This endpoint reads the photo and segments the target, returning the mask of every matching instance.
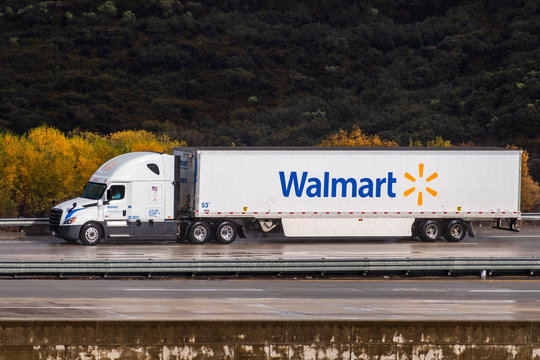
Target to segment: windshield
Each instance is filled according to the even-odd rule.
[[[82,197],[85,198],[90,199],[97,200],[101,198],[106,188],[106,184],[98,184],[100,183],[89,182],[85,187]]]

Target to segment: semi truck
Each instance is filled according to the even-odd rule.
[[[91,177],[80,196],[53,206],[49,222],[52,234],[69,242],[80,242],[85,245],[95,245],[105,239],[172,239],[199,244],[212,240],[226,245],[253,232],[278,233],[287,237],[319,237],[412,236],[428,242],[443,239],[452,242],[460,241],[467,235],[475,237],[471,221],[493,221],[499,229],[516,230],[520,215],[521,151],[495,148],[259,148],[174,147],[172,155],[153,152],[132,152],[115,157],[99,167]]]

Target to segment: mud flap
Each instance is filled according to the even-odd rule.
[[[473,238],[477,237],[475,235],[474,229],[471,223],[471,222],[466,221],[468,222],[465,222],[468,235],[472,238]]]
[[[239,224],[237,224],[238,237],[239,236],[241,238],[246,238],[246,236],[243,229],[243,226]]]

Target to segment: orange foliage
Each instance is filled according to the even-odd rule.
[[[529,153],[525,150],[522,150],[521,180],[521,212],[531,212],[540,211],[540,185],[534,180],[530,174],[528,166]],[[518,147],[509,145],[507,148],[515,149],[519,149]]]
[[[172,141],[166,136],[158,137],[154,134],[144,130],[137,131],[125,130],[110,135],[110,141],[112,145],[126,150],[126,152],[141,151],[152,151],[161,152],[168,151],[175,146],[180,146],[180,143],[176,141]]]
[[[329,147],[394,147],[399,145],[395,141],[382,139],[376,135],[366,135],[358,126],[354,126],[351,131],[348,131],[341,129],[336,133],[332,134],[321,142],[320,146]]]
[[[0,175],[3,180],[3,185],[0,189],[0,217],[35,216],[46,216],[51,207],[53,198],[59,201],[78,196],[90,177],[99,166],[109,159],[122,153],[133,151],[147,151],[170,152],[174,146],[186,145],[185,142],[173,141],[165,137],[159,137],[146,131],[122,131],[105,136],[88,132],[73,132],[67,136],[58,130],[47,126],[42,126],[31,130],[22,137],[7,133],[0,134]]]

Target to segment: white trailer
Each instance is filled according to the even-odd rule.
[[[212,239],[222,243],[230,243],[250,230],[266,232],[282,231],[285,236],[317,237],[374,236],[418,236],[427,242],[443,237],[449,241],[461,241],[467,232],[473,237],[472,220],[496,220],[499,227],[507,219],[508,229],[517,230],[520,196],[521,151],[501,149],[468,149],[445,148],[436,149],[264,148],[199,148],[177,147],[171,155],[151,153],[135,153],[122,155],[105,164],[92,177],[82,197],[59,205],[52,210],[51,227],[56,234],[70,241],[80,240],[89,246],[104,238],[178,238],[201,244]],[[119,186],[125,187],[122,200],[112,198]],[[90,209],[92,215],[84,217],[85,209]],[[94,191],[89,199],[89,190]]]

